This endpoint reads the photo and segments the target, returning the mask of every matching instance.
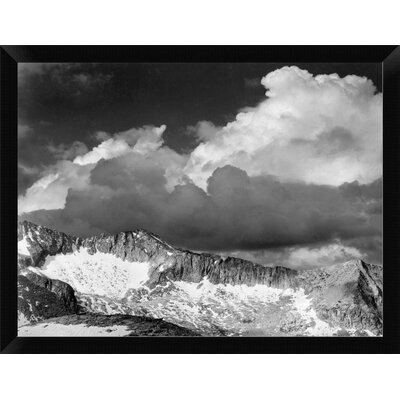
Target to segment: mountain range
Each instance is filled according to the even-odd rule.
[[[188,251],[171,246],[158,236],[142,229],[138,229],[113,235],[102,235],[86,238],[75,237],[26,221],[18,223],[18,336],[381,336],[383,332],[383,267],[360,260],[351,260],[346,263],[303,270],[294,270],[282,266],[268,267],[238,258]]]

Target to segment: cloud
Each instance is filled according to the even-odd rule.
[[[112,135],[89,152],[85,144],[77,141],[68,146],[62,144],[58,146],[48,145],[47,149],[54,154],[56,158],[62,160],[46,168],[39,179],[29,188],[24,195],[19,196],[18,203],[19,213],[25,213],[40,209],[50,210],[63,208],[69,189],[81,190],[90,186],[91,173],[101,160],[110,160],[116,158],[121,158],[121,162],[125,160],[131,160],[130,168],[138,160],[145,162],[150,169],[152,164],[156,166],[162,166],[165,177],[165,186],[171,190],[180,178],[181,171],[186,161],[185,157],[168,148],[162,148],[162,135],[166,128],[165,124],[160,127],[147,126],[118,133]],[[131,156],[123,159],[125,155]],[[124,181],[119,183],[124,186]]]
[[[209,179],[207,192],[190,182],[176,186],[169,192],[166,188],[167,181],[165,171],[166,165],[158,164],[152,159],[142,155],[125,154],[124,156],[99,162],[91,172],[91,178],[86,188],[69,190],[64,209],[52,213],[50,219],[48,213],[40,210],[24,216],[34,222],[47,224],[54,228],[85,236],[100,232],[116,233],[120,231],[141,227],[157,233],[175,245],[196,250],[217,251],[257,250],[299,246],[321,245],[336,241],[346,242],[353,239],[368,240],[381,235],[381,228],[365,212],[365,204],[359,203],[357,207],[342,194],[341,189],[330,186],[280,182],[273,177],[249,177],[245,171],[229,166],[217,169]],[[298,252],[286,260],[293,265],[304,253]],[[310,259],[322,258],[324,253],[315,254],[310,250]],[[357,255],[348,248],[344,255]],[[340,251],[335,246],[330,248],[331,258],[334,250]],[[76,221],[81,221],[81,226],[77,228]]]
[[[196,139],[197,142],[206,142],[213,139],[213,138],[216,134],[221,128],[214,125],[212,122],[208,121],[199,121],[196,125],[188,127],[186,133],[190,135],[194,135]]]
[[[366,257],[370,261],[380,262],[382,256],[381,97],[368,79],[352,76],[341,78],[334,74],[314,76],[296,67],[286,67],[266,75],[261,81],[267,89],[267,98],[256,107],[240,111],[235,120],[220,128],[209,121],[201,121],[188,128],[188,133],[196,136],[200,144],[189,154],[179,154],[164,144],[165,124],[158,127],[149,125],[112,134],[101,130],[93,135],[99,144],[90,150],[78,140],[71,145],[49,146],[59,161],[45,170],[37,180],[18,201],[20,217],[76,235],[87,236],[102,232],[115,233],[136,228],[145,228],[158,234],[174,245],[195,250],[249,254],[266,264],[280,258],[286,265],[300,267],[344,261],[348,258]]]
[[[35,175],[39,173],[39,169],[38,168],[25,165],[24,164],[19,162],[18,165],[19,172],[20,174],[29,175]]]
[[[279,176],[281,180],[291,181],[298,180],[311,183],[337,185],[356,180],[362,183],[369,183],[382,175],[382,94],[375,94],[375,87],[369,79],[350,75],[342,78],[335,74],[314,76],[307,72],[296,67],[285,67],[268,74],[261,81],[267,90],[266,99],[254,108],[248,108],[239,113],[235,120],[207,137],[207,142],[199,144],[192,154],[184,172],[198,185],[205,189],[208,177],[217,168],[228,164],[239,167],[252,176],[269,174]]]
[[[331,265],[344,262],[353,259],[358,259],[365,256],[357,249],[353,247],[345,246],[339,243],[335,243],[317,248],[299,248],[288,252],[289,254],[287,261],[287,266],[306,268]]]
[[[259,264],[269,266],[281,265],[298,270],[314,268],[322,266],[329,266],[345,262],[353,259],[368,258],[370,254],[360,251],[358,248],[346,245],[341,240],[337,240],[332,243],[313,246],[294,246],[292,247],[252,251],[236,251],[224,254],[246,259]]]
[[[40,209],[50,210],[63,208],[65,204],[65,199],[70,188],[81,189],[88,187],[90,174],[91,166],[87,166],[83,169],[70,161],[65,160],[60,162],[46,170],[39,180],[27,189],[26,194],[18,197],[18,213],[25,213]]]
[[[126,131],[114,134],[111,138],[106,132],[97,132],[96,137],[98,139],[105,139],[98,146],[85,154],[75,158],[74,163],[82,165],[93,163],[97,163],[101,159],[109,159],[121,156],[130,152],[141,154],[146,154],[152,151],[157,151],[163,144],[162,136],[167,126],[163,125],[159,127],[147,126],[137,129],[134,128]]]
[[[364,184],[360,184],[358,181],[348,182],[344,183],[340,188],[344,196],[355,201],[368,201],[381,200],[383,195],[383,185],[382,178],[380,178],[368,185]]]
[[[21,175],[18,181],[18,194],[24,194],[26,190],[46,173],[46,169],[53,169],[53,164],[62,159],[70,159],[74,152],[78,155],[85,151],[84,146],[92,142],[83,143],[87,137],[87,125],[94,126],[96,119],[92,114],[103,115],[103,105],[112,83],[113,73],[90,63],[18,63],[18,116],[19,120],[18,139],[18,163],[26,168],[19,168]],[[36,176],[32,173],[26,174],[28,168],[37,171]],[[71,142],[66,144],[62,143],[67,140]]]

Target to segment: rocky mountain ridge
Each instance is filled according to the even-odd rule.
[[[281,288],[292,287],[296,285],[296,279],[297,271],[280,266],[272,267],[267,267],[238,258],[230,257],[224,258],[220,256],[206,253],[198,253],[174,248],[155,235],[144,230],[138,230],[120,233],[112,236],[102,235],[82,239],[25,221],[19,224],[18,238],[27,237],[29,248],[31,255],[23,261],[23,265],[39,267],[43,264],[47,256],[71,253],[80,249],[86,249],[91,255],[98,252],[112,254],[121,259],[133,262],[150,262],[153,268],[152,272],[147,283],[150,287],[170,280],[181,280],[191,282],[200,282],[205,276],[213,283],[254,285],[261,284]]]
[[[301,272],[280,266],[267,267],[234,257],[225,258],[211,254],[201,254],[172,247],[158,236],[144,230],[136,230],[115,235],[101,235],[84,239],[64,234],[48,228],[25,221],[18,224],[18,241],[19,245],[18,268],[21,278],[22,286],[26,284],[24,278],[55,295],[66,314],[78,313],[81,306],[92,312],[98,311],[100,302],[106,305],[101,309],[109,310],[111,304],[126,313],[165,317],[172,322],[201,333],[214,334],[232,326],[232,332],[244,332],[243,326],[249,319],[256,329],[275,334],[276,328],[267,321],[274,312],[284,317],[284,324],[277,331],[291,336],[305,333],[320,320],[336,329],[336,333],[343,329],[353,331],[365,331],[377,335],[382,334],[383,321],[382,312],[382,267],[355,260],[337,267],[325,267]],[[118,261],[147,266],[146,278],[139,285],[128,289],[120,299],[115,299],[114,291],[108,292],[108,298],[91,291],[69,276],[62,266],[63,274],[71,281],[67,282],[46,275],[46,264],[51,259],[64,256],[72,256],[84,252],[91,256],[112,255]],[[229,296],[235,296],[228,323],[207,312],[226,303]],[[296,300],[287,300],[287,293],[294,297],[303,292],[305,301],[310,302],[309,308],[292,310]],[[269,293],[279,293],[272,308],[271,300],[259,300],[258,287]],[[204,301],[204,310],[187,312],[187,308],[194,306],[191,297],[195,295]],[[235,294],[238,288],[252,291],[245,299],[251,299],[244,308],[240,295]],[[204,283],[218,289],[205,300]],[[257,317],[245,318],[257,307],[264,320]],[[160,299],[167,304],[160,310]],[[310,317],[304,310],[316,312]],[[230,289],[221,297],[219,292]],[[47,313],[45,317],[58,316]],[[182,288],[187,291],[183,298]],[[183,312],[174,312],[181,307]],[[28,309],[21,305],[21,309]]]

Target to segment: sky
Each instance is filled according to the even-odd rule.
[[[376,263],[382,263],[382,93],[380,64],[349,64],[193,63],[79,64],[30,64],[18,63],[18,201],[19,219],[32,221],[76,236],[88,236],[143,228],[155,233],[177,247],[240,257],[265,265],[281,265],[301,269],[333,264],[359,258]]]

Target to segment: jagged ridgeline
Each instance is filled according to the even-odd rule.
[[[103,235],[87,238],[74,237],[26,221],[18,224],[19,319],[21,335],[71,334],[88,335],[206,335],[245,336],[311,336],[364,335],[373,336],[382,334],[382,267],[355,260],[341,265],[324,267],[302,272],[280,266],[266,267],[238,258],[196,253],[172,247],[156,235],[141,229],[109,236]]]

